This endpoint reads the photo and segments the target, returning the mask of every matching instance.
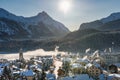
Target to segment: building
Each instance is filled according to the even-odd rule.
[[[112,64],[112,65],[109,66],[109,72],[112,73],[117,73],[118,71],[118,70],[117,66]]]
[[[120,63],[116,63],[113,65],[116,65],[118,70],[118,74],[120,74]]]
[[[120,80],[120,74],[109,74],[107,78],[107,80]]]
[[[79,75],[80,74],[73,76],[67,76],[61,79],[64,80],[95,80],[87,74],[81,74]]]
[[[111,53],[106,53],[100,56],[104,59],[107,64],[119,63],[120,61],[120,53],[113,53],[115,54]]]
[[[73,74],[81,74],[85,72],[85,68],[81,65],[78,63],[73,63],[71,66],[71,70]]]
[[[98,77],[102,72],[102,71],[99,64],[94,64],[88,63],[86,66],[86,70],[89,75],[94,77]]]
[[[24,60],[23,56],[23,52],[22,47],[19,52],[19,60],[22,61]]]
[[[35,76],[35,73],[31,70],[27,70],[23,72],[22,71],[21,76],[22,76],[26,77],[24,78],[28,80],[33,80]]]

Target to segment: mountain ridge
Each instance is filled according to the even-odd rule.
[[[110,22],[110,23],[116,21],[120,19],[120,12],[115,12],[117,13],[113,13],[106,17],[99,20],[96,20],[94,21],[81,24],[79,30],[90,29],[95,29],[100,30],[98,29],[103,30],[99,28],[104,26]],[[120,26],[118,26],[119,27],[120,29]],[[109,27],[108,26],[108,28],[109,28]],[[103,29],[104,29],[104,28],[103,27]],[[111,30],[112,30],[112,29],[111,28]]]
[[[57,36],[63,36],[70,32],[63,24],[55,20],[51,17],[44,11],[40,13],[39,13],[35,16],[29,17],[17,16],[9,12],[2,8],[0,8],[0,16],[1,20],[0,25],[0,30],[1,32],[6,32],[4,33],[9,34],[5,31],[3,31],[2,27],[3,28],[5,26],[8,28],[6,29],[11,29],[7,31],[13,31],[11,30],[15,31],[13,32],[18,31],[14,29],[9,26],[11,24],[7,24],[10,23],[7,21],[12,21],[16,22],[12,25],[17,28],[17,25],[20,25],[23,30],[27,32],[25,33],[29,33],[26,35],[26,38],[32,37],[31,38],[36,36],[36,38],[40,38],[41,36],[41,34],[43,34],[42,37],[45,37],[50,36],[48,37],[52,36],[50,37]],[[38,29],[37,31],[35,28],[35,27]],[[13,25],[17,24],[16,25],[16,26]],[[47,33],[48,31],[48,35]],[[14,36],[13,34],[12,36]],[[42,32],[39,32],[40,31]]]
[[[76,52],[82,52],[84,53],[87,48],[89,48],[93,51],[98,50],[103,51],[108,48],[111,48],[113,45],[112,43],[114,42],[114,47],[115,51],[119,51],[120,47],[120,21],[120,17],[115,18],[117,17],[114,15],[116,14],[117,14],[118,17],[118,14],[120,15],[120,13],[119,13],[114,13],[105,18],[100,19],[100,20],[98,20],[86,23],[81,24],[80,28],[76,31],[70,33],[62,39],[59,45],[60,46],[60,50],[68,51],[73,52],[71,51]],[[101,21],[102,19],[104,21],[103,19],[105,19],[105,23]],[[111,17],[110,16],[112,15],[112,20],[111,18],[110,20]],[[114,16],[115,16],[114,18],[113,16]]]

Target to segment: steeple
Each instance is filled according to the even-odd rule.
[[[19,60],[22,61],[24,60],[23,55],[23,50],[22,47],[19,51]]]

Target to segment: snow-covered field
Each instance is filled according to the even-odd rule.
[[[66,52],[52,51],[45,51],[42,49],[37,49],[39,50],[31,51],[30,51],[23,53],[25,59],[28,59],[32,57],[39,56],[52,55],[57,55],[57,53],[60,53],[64,55],[65,53],[66,55]],[[13,53],[15,54],[12,53],[10,54],[0,54],[0,60],[2,58],[10,60],[18,59],[19,57],[19,53]]]

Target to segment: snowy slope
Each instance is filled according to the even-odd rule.
[[[120,12],[116,12],[118,13],[113,13],[107,17],[103,18],[102,19],[90,22],[81,24],[80,26],[80,30],[89,29],[95,29],[99,30],[104,30],[104,28],[107,30],[110,30],[115,29],[113,30],[119,29],[119,26],[113,26],[115,25],[119,25],[119,22],[116,20],[120,20]],[[110,26],[112,27],[109,27]],[[101,28],[102,26],[102,29]],[[109,29],[109,28],[110,28],[111,29]]]
[[[33,36],[38,35],[39,37],[39,34],[44,36],[54,36],[52,35],[56,36],[67,35],[65,34],[69,33],[69,31],[62,23],[58,22],[53,19],[45,12],[44,11],[35,16],[31,17],[27,17],[17,16],[1,8],[0,9],[0,20],[1,18],[0,25],[0,31],[4,32],[11,35],[15,32],[12,28],[9,28],[11,27],[7,24],[10,23],[5,21],[8,20],[6,21],[11,20],[15,22],[17,22],[15,23],[22,27],[22,30],[23,28],[25,32],[26,30],[26,33],[30,33],[27,35],[31,36],[29,35]],[[1,28],[3,28],[3,27],[7,29],[7,30]],[[3,21],[2,20],[2,19],[7,19]],[[37,31],[36,29],[37,27]]]
[[[118,13],[113,13],[109,16],[100,20],[104,23],[105,23],[116,20],[120,19],[120,12],[116,12]]]
[[[0,9],[0,17],[2,18],[6,18],[12,20],[16,20],[14,21],[21,22],[21,21],[24,22],[25,21],[24,17],[20,16],[17,16],[1,8]]]
[[[29,21],[30,26],[31,24],[38,25],[41,21],[44,25],[45,23],[45,25],[50,31],[54,33],[54,32],[62,34],[65,33],[65,34],[69,32],[69,31],[64,25],[57,21],[56,21],[49,16],[44,10],[43,12],[42,12],[37,15],[32,17],[26,18],[28,22]]]

